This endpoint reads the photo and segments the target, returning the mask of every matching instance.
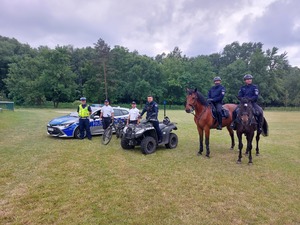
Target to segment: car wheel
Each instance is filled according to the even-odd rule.
[[[165,145],[166,147],[167,148],[172,149],[177,147],[178,141],[178,136],[174,133],[170,133],[169,139],[169,143]]]
[[[121,142],[121,147],[126,150],[131,149],[135,148],[134,147],[133,145],[129,145],[129,140],[124,137],[122,137]]]
[[[74,133],[74,137],[77,139],[80,139],[80,132],[79,127],[77,127]],[[84,137],[86,137],[86,131],[84,131]]]
[[[156,150],[157,144],[156,140],[152,137],[150,136],[145,137],[142,141],[141,144],[142,153],[145,154],[151,154],[155,152]]]

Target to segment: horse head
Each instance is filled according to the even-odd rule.
[[[195,90],[191,89],[187,89],[187,91],[186,89],[187,93],[185,107],[185,111],[188,113],[192,113],[194,111],[197,100],[197,88],[193,89]]]
[[[238,107],[239,108],[238,113],[238,117],[243,125],[251,124],[249,123],[251,122],[253,115],[253,108],[251,100],[249,98],[243,97],[244,98],[240,98],[239,97],[240,103]]]
[[[195,109],[197,104],[204,105],[202,106],[207,106],[207,102],[203,95],[195,88],[196,89],[187,89],[187,93],[186,100],[185,109],[187,113],[192,113]]]

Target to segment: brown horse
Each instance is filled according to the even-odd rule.
[[[205,132],[206,157],[209,157],[210,155],[209,143],[210,129],[217,127],[217,122],[213,117],[211,105],[209,105],[203,95],[195,89],[196,90],[188,89],[187,88],[186,104],[185,109],[187,113],[193,113],[195,110],[194,119],[195,123],[196,123],[199,135],[199,139],[200,145],[198,154],[202,155],[203,149],[203,132]],[[234,132],[230,126],[232,121],[232,114],[235,109],[238,106],[234,104],[226,104],[222,107],[229,111],[227,119],[223,117],[222,124],[223,128],[226,126],[231,138],[231,149],[233,149],[235,145],[234,138]]]

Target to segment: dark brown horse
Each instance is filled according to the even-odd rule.
[[[186,104],[185,109],[187,113],[193,113],[195,110],[194,119],[195,123],[196,123],[199,135],[199,139],[200,145],[198,154],[202,154],[203,150],[203,132],[205,132],[206,157],[210,157],[209,141],[210,133],[210,129],[217,127],[217,122],[214,118],[212,114],[212,110],[211,105],[209,105],[203,95],[195,89],[196,90],[188,89],[187,88]],[[222,123],[223,128],[226,126],[231,138],[231,149],[233,149],[235,145],[234,138],[234,133],[230,125],[232,121],[232,114],[235,109],[238,106],[234,104],[226,104],[222,106],[227,110],[228,110],[229,114],[227,118],[223,118]]]
[[[238,158],[237,163],[241,163],[242,153],[243,144],[242,141],[242,137],[243,133],[246,137],[247,143],[246,152],[246,156],[248,153],[249,157],[249,161],[248,164],[252,164],[253,163],[252,158],[252,143],[255,132],[256,131],[257,131],[256,136],[256,154],[258,157],[259,153],[259,147],[260,133],[264,136],[268,136],[268,126],[267,122],[265,118],[263,118],[263,121],[262,130],[257,130],[257,122],[255,118],[253,107],[251,101],[247,98],[240,98],[240,104],[238,105],[237,112],[237,121],[236,119],[237,126],[236,124],[237,129],[236,131],[239,142],[238,149],[239,147],[239,154]]]

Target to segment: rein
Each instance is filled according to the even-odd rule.
[[[194,112],[194,111],[190,113],[194,115],[195,118],[196,116],[196,118],[199,122],[201,118],[206,111],[208,107],[209,106],[205,106],[205,108],[198,117]]]

